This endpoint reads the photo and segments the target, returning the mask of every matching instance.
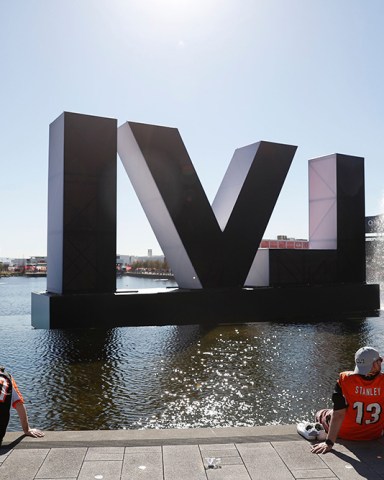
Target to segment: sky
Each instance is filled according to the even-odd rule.
[[[328,154],[341,153],[365,158],[366,216],[383,213],[384,170],[382,148],[384,128],[384,28],[384,1],[378,0],[152,0],[0,0],[0,257],[27,257],[47,254],[47,210],[49,125],[65,111],[118,119],[118,125],[131,121],[178,128],[208,198],[212,203],[235,149],[263,140],[299,147],[263,238],[274,238],[280,234],[298,238],[308,238],[308,160]],[[118,157],[117,236],[117,254],[146,255],[148,250],[161,255],[161,249]]]

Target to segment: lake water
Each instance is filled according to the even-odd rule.
[[[31,327],[31,292],[46,290],[46,279],[15,277],[0,279],[0,362],[13,373],[26,402],[31,425],[39,428],[53,430],[165,428],[247,426],[273,424],[289,424],[312,419],[317,409],[331,405],[330,398],[339,371],[353,368],[354,351],[369,343],[384,353],[384,312],[373,318],[350,318],[342,322],[330,317],[327,322],[262,322],[221,326],[206,328],[199,326],[134,327],[82,330],[36,330]],[[122,277],[117,279],[117,288],[150,288],[160,286],[176,286],[173,282]],[[17,414],[13,412],[8,430],[20,430]]]

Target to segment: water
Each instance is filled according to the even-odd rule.
[[[206,328],[198,326],[133,327],[84,330],[36,330],[31,327],[30,308],[30,292],[46,290],[46,279],[14,277],[0,280],[0,361],[13,373],[24,396],[31,425],[39,428],[53,430],[215,427],[289,424],[312,419],[317,409],[331,405],[330,399],[338,371],[353,368],[353,353],[363,345],[370,344],[384,352],[384,312],[373,318],[351,318],[343,322],[329,318],[328,322],[273,323],[267,322]],[[117,289],[137,288],[176,285],[172,283],[122,277],[117,280]],[[13,412],[8,430],[20,430],[17,415]]]

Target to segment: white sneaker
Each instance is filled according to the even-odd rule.
[[[316,422],[313,423],[309,422],[302,422],[297,425],[297,432],[301,435],[308,440],[318,440],[322,441],[326,439],[326,433],[323,427],[320,423]]]

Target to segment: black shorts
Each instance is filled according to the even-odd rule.
[[[0,446],[5,435],[7,428],[10,416],[9,410],[5,411],[0,411]]]

